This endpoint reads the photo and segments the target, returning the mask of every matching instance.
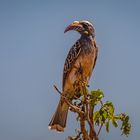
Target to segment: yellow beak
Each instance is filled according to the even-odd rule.
[[[75,21],[68,26],[66,28],[64,32],[65,33],[70,30],[74,30],[75,29],[79,26],[80,26],[80,22],[79,21]]]

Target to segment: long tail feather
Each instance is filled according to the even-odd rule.
[[[54,114],[50,122],[48,127],[50,128],[48,129],[55,129],[56,131],[63,132],[65,127],[66,127],[66,123],[67,119],[68,109],[69,108],[68,105],[63,101],[61,99]]]

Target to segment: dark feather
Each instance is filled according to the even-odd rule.
[[[73,68],[73,64],[74,64],[81,51],[81,45],[79,41],[79,39],[72,47],[69,52],[65,61],[63,73],[63,86],[61,87],[64,87],[65,81],[68,74],[71,70]]]

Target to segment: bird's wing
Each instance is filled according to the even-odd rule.
[[[95,58],[92,70],[93,70],[96,64],[98,52],[98,47],[97,47],[95,39],[93,41],[93,45],[95,48]]]
[[[64,89],[65,81],[69,73],[73,67],[74,64],[81,51],[81,45],[79,39],[72,47],[69,52],[65,61],[63,73],[63,86],[62,86]]]

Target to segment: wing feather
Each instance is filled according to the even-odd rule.
[[[62,86],[64,89],[65,81],[69,73],[73,67],[74,64],[81,51],[81,45],[79,41],[77,41],[72,47],[69,52],[65,61],[63,72],[63,86]]]

